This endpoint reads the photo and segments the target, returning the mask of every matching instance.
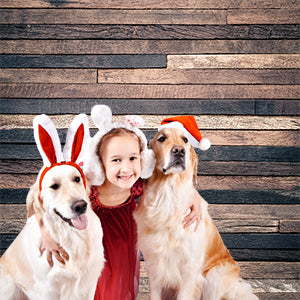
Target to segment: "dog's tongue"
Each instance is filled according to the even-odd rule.
[[[71,219],[71,221],[74,227],[79,230],[82,230],[86,228],[88,224],[88,219],[86,215],[87,214],[83,214],[76,218]]]

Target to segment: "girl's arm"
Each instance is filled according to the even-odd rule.
[[[47,260],[50,266],[53,267],[53,263],[52,254],[60,263],[65,264],[65,260],[69,260],[69,256],[68,254],[57,242],[53,240],[43,223],[41,214],[37,212],[35,214],[41,233],[41,245],[39,251],[40,249],[41,256],[46,249],[47,259]]]
[[[196,189],[194,189],[194,195],[191,204],[189,208],[190,209],[190,213],[184,218],[183,224],[184,228],[185,228],[191,225],[195,222],[196,222],[195,228],[194,231],[196,231],[199,225],[201,218],[201,207],[202,203],[205,203],[205,201],[200,195]]]

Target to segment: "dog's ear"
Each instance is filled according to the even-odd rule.
[[[197,169],[198,161],[198,157],[193,147],[191,146],[190,145],[191,149],[190,147],[191,160],[193,172],[193,179],[194,183],[197,183]]]
[[[38,186],[38,182],[37,182],[31,186],[26,198],[27,216],[27,218],[29,218],[37,212],[38,208],[37,204],[39,195]]]
[[[86,114],[81,114],[76,116],[70,125],[67,134],[66,141],[63,152],[64,157],[66,161],[70,161],[75,162],[79,165],[83,160],[84,150],[90,138],[89,131],[89,122],[88,118]]]
[[[43,114],[38,116],[34,118],[33,124],[34,130],[34,137],[39,151],[42,157],[44,164],[44,166],[48,167],[53,164],[59,162],[63,160],[60,141],[55,125],[49,117]]]

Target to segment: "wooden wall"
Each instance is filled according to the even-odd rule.
[[[251,282],[260,299],[296,299],[299,294],[299,171],[299,24],[299,1],[287,0],[262,1],[258,0],[182,0],[178,1],[138,0],[109,1],[87,0],[76,1],[54,0],[1,0],[0,5],[1,66],[0,133],[1,141],[0,196],[0,246],[2,253],[10,244],[24,224],[26,216],[25,200],[29,186],[33,183],[42,164],[33,139],[32,122],[35,115],[45,113],[52,116],[63,140],[67,128],[74,115],[83,112],[89,114],[92,106],[98,103],[110,105],[116,119],[126,114],[139,114],[145,118],[145,132],[150,140],[160,122],[167,115],[194,114],[203,135],[211,139],[212,147],[206,152],[199,151],[198,186],[199,192],[210,204],[209,209],[231,253],[240,264],[243,277]],[[142,263],[140,300],[149,298],[147,277]]]

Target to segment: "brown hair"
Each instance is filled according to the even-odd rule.
[[[118,128],[114,128],[105,134],[100,140],[96,148],[96,153],[99,158],[101,163],[102,163],[101,157],[101,153],[102,153],[101,149],[104,143],[111,139],[113,137],[120,136],[129,135],[136,138],[139,144],[140,152],[142,151],[142,144],[140,139],[134,132],[130,130],[125,128],[120,127]]]

